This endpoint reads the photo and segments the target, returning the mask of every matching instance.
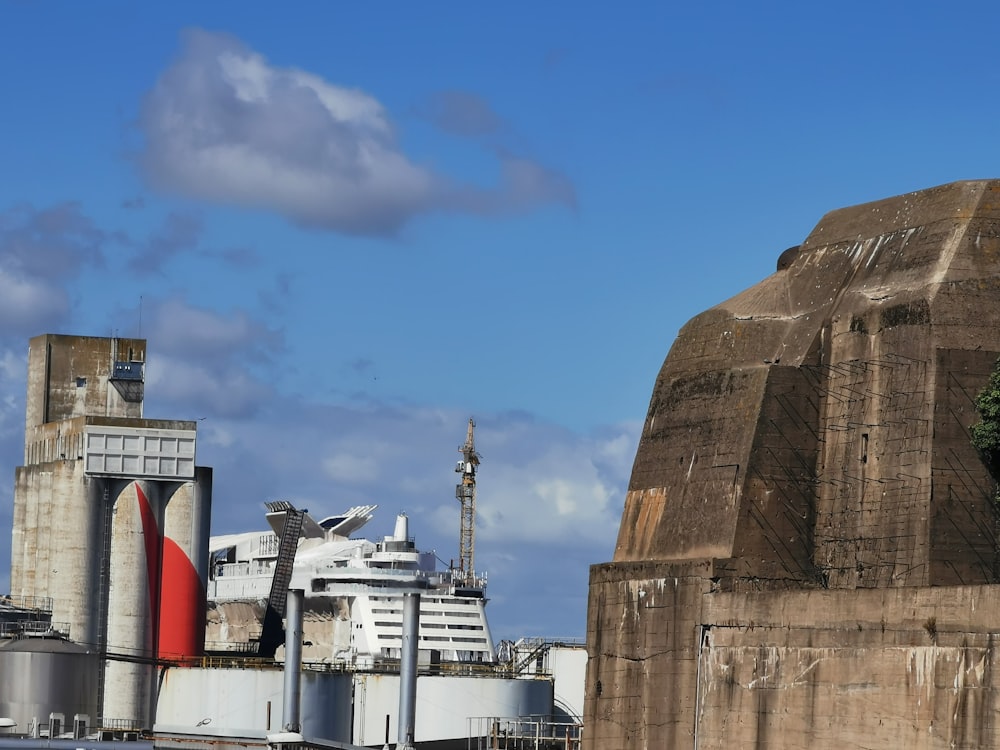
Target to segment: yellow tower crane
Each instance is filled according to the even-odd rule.
[[[458,451],[463,454],[463,459],[456,465],[456,472],[461,474],[461,481],[456,488],[456,497],[461,504],[460,551],[459,562],[459,569],[466,577],[474,575],[475,517],[475,503],[476,473],[480,460],[479,454],[475,451],[474,440],[475,422],[470,417],[468,425],[467,438],[464,446],[459,446]]]

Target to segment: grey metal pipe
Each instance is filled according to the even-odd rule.
[[[286,602],[286,625],[284,674],[283,729],[287,732],[301,732],[300,711],[301,664],[302,658],[304,589],[289,589]]]
[[[420,593],[408,593],[403,595],[402,640],[400,670],[399,709],[397,727],[397,749],[413,748],[415,727],[417,671],[420,599]]]

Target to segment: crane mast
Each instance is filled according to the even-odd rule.
[[[461,504],[460,548],[459,563],[459,570],[467,576],[474,575],[475,517],[475,502],[476,472],[481,458],[475,450],[474,439],[475,422],[470,417],[468,427],[466,443],[457,449],[464,457],[456,466],[456,472],[461,474],[461,481],[456,487],[456,497]]]

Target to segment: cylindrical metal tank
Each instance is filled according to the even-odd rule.
[[[160,682],[156,714],[157,726],[170,728],[203,726],[214,732],[234,734],[244,731],[279,732],[285,723],[283,693],[284,674],[280,669],[214,669],[178,667],[166,669]],[[350,674],[307,671],[302,672],[300,715],[302,733],[306,736],[341,742],[351,742],[352,678]]]
[[[68,641],[52,638],[25,638],[4,642],[0,647],[0,716],[12,718],[17,724],[14,732],[21,734],[30,733],[32,719],[47,723],[51,712],[64,714],[67,728],[71,728],[73,717],[78,714],[87,715],[92,722],[98,715],[97,701],[99,673],[99,658],[97,654]]]
[[[553,701],[553,683],[551,678],[523,679],[477,676],[420,676],[417,683],[415,743],[433,742],[468,738],[468,718],[490,716],[507,717],[551,714]],[[381,745],[384,741],[385,717],[390,716],[390,738],[398,734],[399,675],[354,674],[354,726],[353,743],[361,745]]]

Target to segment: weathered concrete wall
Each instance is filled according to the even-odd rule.
[[[26,414],[26,428],[86,415],[142,418],[142,384],[124,394],[110,382],[114,361],[146,362],[146,341],[142,339],[87,337],[46,334],[32,338],[29,344]]]
[[[103,545],[99,544],[104,527],[105,505],[102,482],[85,476],[82,461],[69,460],[16,468],[15,498],[11,556],[11,593],[17,596],[38,597],[51,600],[53,622],[69,626],[69,636],[76,641],[93,648],[98,640],[98,595]]]
[[[698,747],[850,747],[979,748],[995,746],[1000,739],[1000,694],[994,683],[1000,657],[996,648],[996,613],[1000,611],[1000,586],[934,587],[719,595],[704,597],[705,620],[720,623],[706,630],[697,662],[701,689],[691,731],[698,731]]]
[[[349,600],[345,597],[325,597],[311,596],[307,600],[303,614],[303,640],[302,657],[304,662],[316,662],[332,663],[338,659],[344,659],[350,651],[352,622]],[[266,602],[262,600],[240,600],[224,602],[211,602],[208,608],[205,641],[208,650],[234,650],[248,652],[252,651],[260,637]]]
[[[592,748],[678,748],[691,746],[697,695],[699,639],[704,596],[711,587],[712,565],[706,560],[677,563],[635,562],[592,567],[587,636],[589,658],[584,708],[585,746]]]
[[[987,622],[1000,622],[997,516],[993,480],[969,440],[968,429],[978,418],[972,401],[987,381],[1000,348],[1000,180],[958,183],[833,212],[824,217],[803,244],[782,254],[775,275],[694,318],[682,329],[656,380],[634,465],[613,562],[592,568],[588,623],[587,746],[593,748],[862,746],[971,747],[993,739],[992,640]],[[975,626],[956,613],[936,614],[947,606],[983,607],[983,622]]]

